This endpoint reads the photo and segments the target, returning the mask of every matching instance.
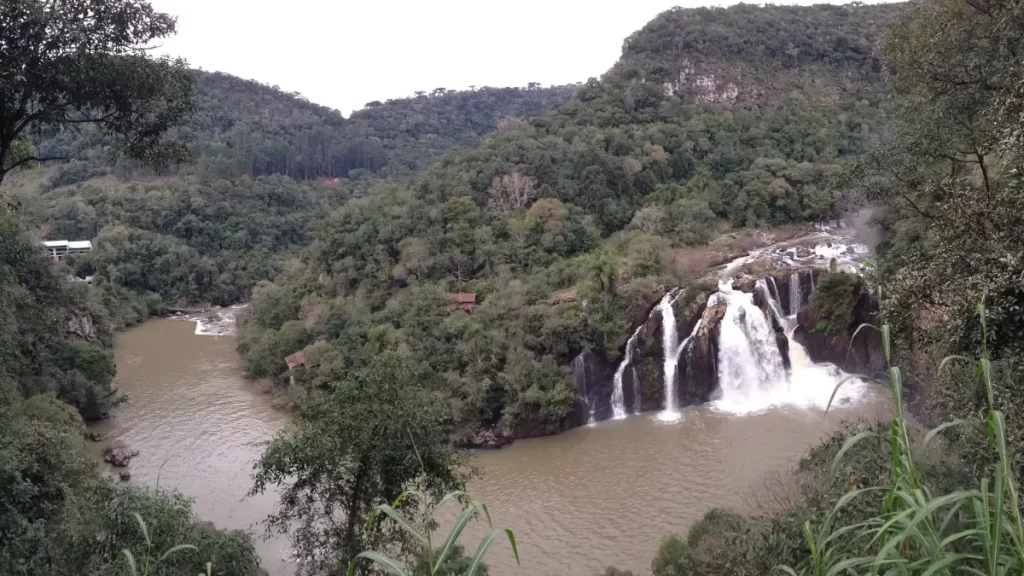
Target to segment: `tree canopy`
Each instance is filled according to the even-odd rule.
[[[182,60],[150,57],[145,51],[145,44],[174,33],[174,18],[156,11],[144,0],[71,0],[60,4],[38,0],[13,0],[0,7],[0,127],[0,183],[9,171],[35,162],[69,158],[69,156],[41,154],[30,144],[33,137],[89,127],[113,138],[112,152],[160,167],[187,159],[187,150],[179,143],[163,140],[164,133],[193,110],[193,75]]]

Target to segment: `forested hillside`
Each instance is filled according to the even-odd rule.
[[[411,181],[352,201],[335,211],[319,229],[304,256],[305,267],[257,289],[240,344],[252,376],[281,376],[284,356],[305,346],[309,367],[301,382],[312,390],[359,372],[374,355],[397,349],[423,364],[423,381],[451,395],[463,434],[532,435],[560,430],[573,417],[574,393],[568,366],[586,348],[615,359],[634,323],[668,285],[678,285],[692,274],[680,252],[734,228],[815,221],[836,216],[843,209],[842,192],[836,185],[846,165],[880,140],[891,108],[885,88],[886,76],[875,49],[896,6],[806,6],[675,9],[660,15],[626,41],[622,58],[603,79],[586,81],[568,104],[545,116],[508,125],[472,151],[442,159]],[[470,314],[457,311],[448,293],[473,292],[481,305]]]
[[[72,161],[17,175],[8,185],[20,197],[22,220],[46,239],[96,239],[97,251],[69,262],[81,277],[92,276],[117,325],[130,324],[172,306],[211,304],[226,305],[247,299],[255,283],[278,275],[288,257],[309,244],[311,227],[350,197],[387,184],[451,151],[476,145],[486,133],[530,115],[543,114],[568,100],[572,87],[484,88],[471,91],[436,90],[427,95],[372,104],[345,120],[339,113],[277,89],[224,74],[198,72],[195,113],[167,133],[167,139],[187,145],[196,162],[155,172],[137,161],[122,158],[111,164],[107,155],[113,139],[97,139],[95,131],[65,131],[37,136],[34,144],[38,155],[75,157]]]
[[[406,174],[419,169],[447,153],[479,144],[485,134],[496,129],[499,123],[543,114],[567,102],[574,87],[485,88],[463,91],[447,91],[442,88],[410,98],[369,103],[346,120],[338,111],[309,102],[303,96],[226,74],[196,71],[196,111],[179,126],[168,132],[168,139],[185,144],[193,153],[197,163],[170,169],[173,174],[195,174],[204,181],[251,176],[283,175],[302,180],[321,178],[346,178],[353,169],[375,173]],[[35,144],[42,155],[70,157],[79,160],[63,167],[54,184],[68,184],[111,170],[104,152],[111,141],[98,140],[92,132],[65,131],[38,137]],[[153,174],[136,162],[121,159],[112,171],[121,178],[131,178]]]

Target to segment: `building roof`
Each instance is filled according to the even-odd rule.
[[[304,351],[301,350],[286,357],[285,361],[289,369],[293,368],[297,365],[305,365]]]
[[[68,249],[86,249],[91,250],[92,246],[91,241],[87,240],[77,241],[58,240],[54,241],[44,241],[43,243],[47,248],[64,247]]]
[[[476,304],[476,293],[453,293],[449,295],[453,301],[462,304]]]

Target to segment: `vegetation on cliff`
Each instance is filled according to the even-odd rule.
[[[284,356],[302,347],[314,358],[298,386],[324,386],[361,367],[380,350],[393,350],[425,363],[453,400],[460,429],[469,434],[481,426],[505,435],[525,436],[555,432],[570,424],[576,392],[567,367],[581,351],[589,349],[616,360],[631,329],[669,286],[684,284],[693,274],[679,253],[733,227],[817,220],[838,214],[841,194],[829,185],[845,164],[879,140],[889,108],[880,63],[867,48],[879,40],[892,6],[746,7],[722,9],[673,10],[661,15],[627,41],[622,58],[603,79],[583,83],[568,104],[545,116],[512,124],[487,137],[479,148],[440,160],[406,184],[376,191],[338,208],[316,231],[301,268],[255,290],[251,312],[243,323],[240,348],[252,376],[285,378]],[[752,48],[754,39],[779,34],[793,39],[792,54]],[[728,48],[734,66],[759,72],[741,78],[729,76],[717,38],[720,33],[743,50]],[[448,299],[451,293],[473,293],[479,306],[468,315]],[[804,75],[783,89],[774,83],[781,69]],[[819,65],[802,66],[804,52]],[[829,35],[813,32],[827,23]]]

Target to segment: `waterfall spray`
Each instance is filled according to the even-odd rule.
[[[781,305],[773,294],[767,281],[763,278],[757,280],[755,286],[755,290],[760,293],[769,305],[775,317],[780,322],[778,323],[783,324],[784,316]]]
[[[595,424],[594,406],[595,402],[590,397],[586,371],[586,363],[584,359],[584,355],[581,351],[573,360],[571,364],[571,370],[575,378],[577,391],[577,396],[579,396],[582,388],[582,397],[584,406],[588,411],[588,425]]]
[[[773,399],[784,396],[788,388],[787,376],[774,332],[763,311],[754,305],[752,295],[724,289],[720,293],[727,301],[726,311],[721,323],[718,372],[719,386],[721,393],[720,404],[742,412],[771,403]]]
[[[801,293],[800,276],[798,271],[793,271],[790,277],[789,298],[790,314],[794,316],[798,314],[802,303]]]
[[[664,373],[665,403],[663,412],[659,415],[660,419],[668,421],[677,420],[679,416],[676,396],[675,377],[679,350],[677,346],[676,321],[673,305],[679,293],[679,289],[674,289],[665,295],[658,304],[658,309],[662,317],[662,347],[664,358]]]
[[[625,369],[631,365],[633,350],[637,339],[645,325],[640,325],[634,332],[627,342],[625,347],[623,359],[620,363],[614,375],[614,388],[611,400],[611,405],[613,412],[613,418],[620,419],[627,416],[626,408],[624,403],[623,384],[622,379]]]

